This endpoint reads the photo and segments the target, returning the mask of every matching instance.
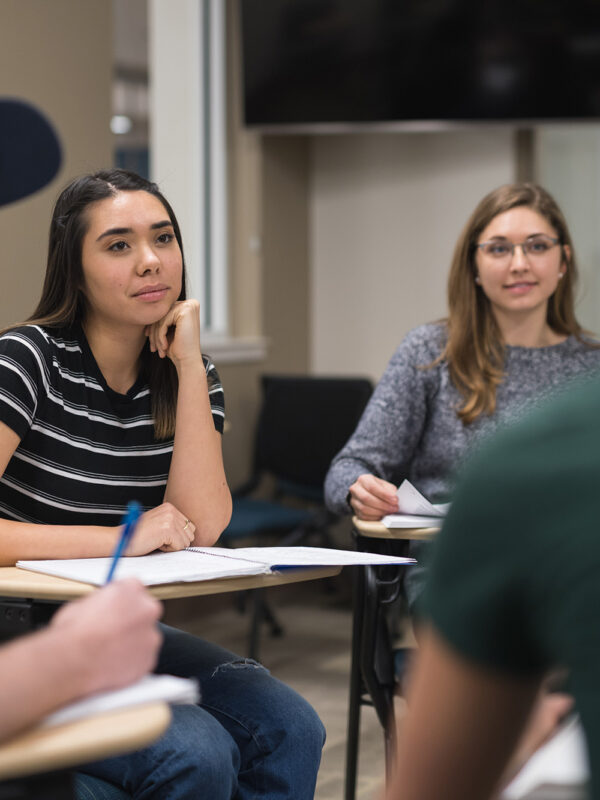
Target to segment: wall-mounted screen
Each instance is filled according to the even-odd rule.
[[[240,0],[243,60],[244,114],[246,125],[259,127],[383,123],[413,123],[486,121],[528,121],[600,118],[600,0]]]

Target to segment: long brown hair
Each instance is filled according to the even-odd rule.
[[[86,211],[91,204],[125,191],[145,191],[156,197],[163,205],[173,226],[174,234],[181,250],[183,266],[181,292],[178,299],[185,300],[185,264],[180,229],[173,210],[156,185],[135,173],[120,169],[110,169],[79,177],[66,186],[55,204],[50,227],[47,266],[41,297],[35,310],[25,323],[49,327],[67,327],[84,321],[86,313],[86,299],[83,292],[82,245],[89,222]],[[178,384],[176,369],[170,359],[161,359],[146,346],[141,355],[150,390],[155,433],[157,439],[167,438],[174,435]]]
[[[475,258],[478,239],[483,231],[496,216],[516,207],[522,206],[532,209],[546,219],[556,232],[567,269],[557,288],[548,301],[547,321],[552,330],[561,335],[574,335],[581,339],[582,329],[574,314],[574,292],[577,279],[577,268],[572,241],[565,218],[553,197],[541,187],[530,183],[518,183],[501,186],[482,199],[466,224],[456,244],[448,280],[447,290],[449,313],[447,321],[448,337],[444,351],[436,363],[446,359],[452,381],[464,399],[464,403],[457,413],[465,424],[471,423],[482,413],[494,413],[497,387],[503,379],[504,363],[504,343],[489,301],[482,288],[475,281],[477,273]]]

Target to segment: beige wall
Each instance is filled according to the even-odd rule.
[[[261,371],[365,374],[377,379],[402,336],[413,326],[444,315],[446,275],[455,240],[476,203],[487,191],[516,177],[515,132],[507,128],[424,134],[371,134],[303,137],[267,136],[262,139],[260,162],[263,166],[255,183],[260,212],[253,211],[262,243],[258,265],[244,251],[247,241],[240,241],[235,269],[261,283],[261,331],[269,341],[267,360],[257,364],[222,368],[232,428],[225,438],[226,465],[233,486],[248,474],[254,422],[259,404],[258,381]],[[245,296],[252,302],[252,291]]]
[[[226,395],[227,417],[231,426],[224,438],[224,455],[229,484],[236,488],[250,474],[254,428],[260,403],[260,375],[269,372],[300,373],[309,371],[309,347],[308,191],[310,178],[308,140],[300,137],[268,137],[258,143],[251,135],[238,131],[239,138],[233,170],[240,193],[231,198],[232,238],[231,254],[232,306],[236,311],[234,332],[240,335],[261,333],[268,340],[267,357],[258,363],[221,366],[220,371]]]
[[[110,90],[112,58],[111,4],[105,0],[2,0],[0,12],[0,95],[26,99],[44,111],[57,128],[63,148],[64,161],[57,178],[47,187],[35,195],[0,210],[0,240],[2,244],[0,307],[0,326],[22,319],[31,312],[39,296],[44,270],[47,234],[52,206],[59,188],[74,175],[112,164],[111,136],[109,128],[111,99]]]
[[[269,342],[266,369],[276,372],[306,372],[310,370],[309,339],[309,196],[310,170],[308,140],[302,137],[267,137],[263,144],[263,282],[264,332]]]
[[[536,132],[536,174],[538,181],[551,192],[559,204],[567,220],[574,243],[580,277],[576,300],[576,311],[581,324],[598,335],[600,331],[600,242],[598,234],[600,215],[600,125],[587,123],[583,124],[572,123],[568,125],[543,126]]]
[[[516,159],[514,131],[510,129],[476,128],[461,131],[414,134],[365,134],[314,137],[312,144],[310,208],[310,251],[311,285],[310,364],[317,373],[367,374],[377,380],[399,341],[410,328],[445,315],[446,277],[456,238],[480,197],[498,185],[515,179]]]

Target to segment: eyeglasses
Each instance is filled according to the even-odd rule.
[[[515,248],[520,247],[524,256],[528,258],[540,259],[547,255],[550,250],[559,244],[559,239],[542,234],[531,237],[522,243],[513,243],[507,240],[493,240],[477,244],[476,247],[481,250],[482,254],[487,258],[499,261],[508,261],[514,256]]]

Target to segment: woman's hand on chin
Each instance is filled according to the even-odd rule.
[[[155,323],[146,327],[145,332],[148,337],[151,351],[157,353],[160,358],[169,357],[178,369],[183,362],[201,360],[200,331],[200,306],[198,301],[194,299],[175,302],[166,315]]]
[[[144,555],[158,549],[165,551],[180,551],[194,542],[195,525],[171,503],[166,502],[144,513],[139,520],[135,533],[127,550],[126,556],[135,556]]]

